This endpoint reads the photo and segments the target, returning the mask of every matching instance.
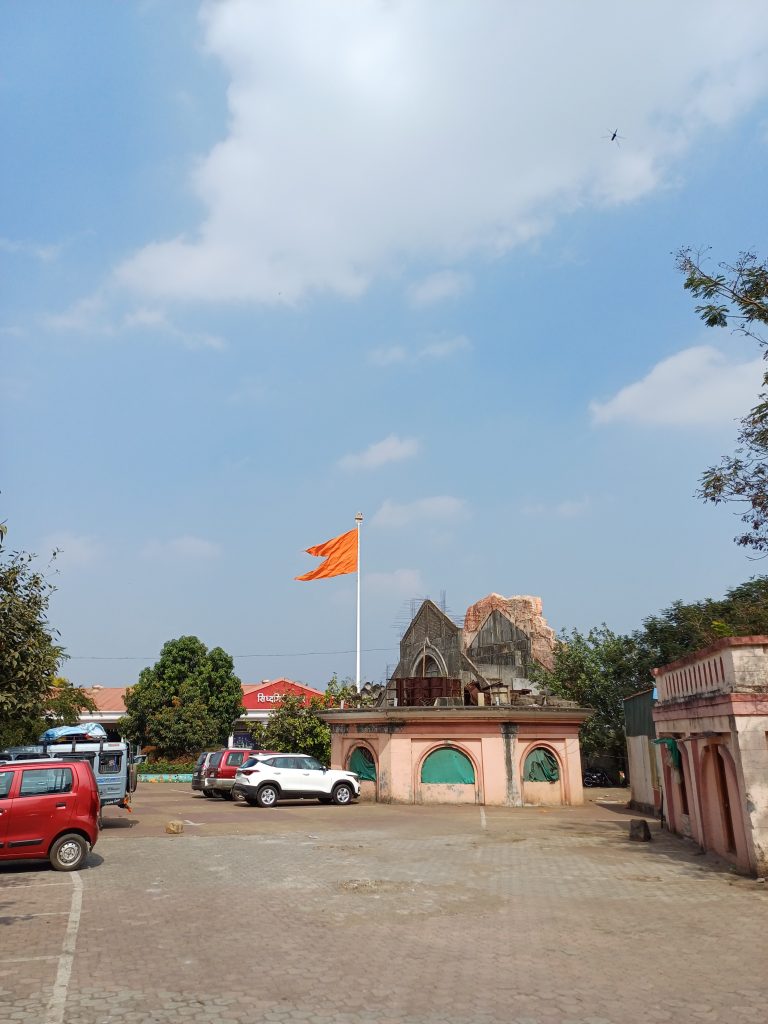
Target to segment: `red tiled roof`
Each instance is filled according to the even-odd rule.
[[[111,713],[116,712],[124,713],[126,709],[124,700],[127,687],[110,687],[94,686],[96,687],[85,688],[85,692],[95,703],[98,711]]]
[[[96,686],[88,688],[84,688],[86,693],[94,702],[99,712],[110,713],[125,713],[125,694],[127,687],[111,687]],[[282,683],[298,686],[314,695],[322,696],[322,692],[304,684],[283,678],[273,680],[267,680],[257,684],[243,684],[242,688],[244,697],[256,691]]]
[[[322,696],[323,692],[303,683],[283,677],[272,680],[264,680],[258,684],[243,684],[243,690],[244,694],[253,692],[268,687],[273,687],[279,684],[288,684],[292,686],[300,687],[304,690],[309,691],[313,694],[318,696]]]

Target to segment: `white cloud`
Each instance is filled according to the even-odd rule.
[[[446,358],[458,352],[467,350],[472,347],[469,341],[465,336],[458,336],[450,338],[436,341],[431,343],[420,350],[418,354],[418,358],[435,359],[441,359]]]
[[[346,470],[372,469],[391,462],[395,462],[414,457],[420,451],[420,444],[418,440],[411,438],[400,438],[396,435],[392,434],[381,441],[373,443],[360,453],[348,454],[339,460],[339,466]]]
[[[472,346],[469,339],[462,335],[435,340],[419,348],[409,350],[402,346],[397,345],[386,348],[373,349],[369,355],[369,361],[374,365],[383,367],[400,364],[416,364],[422,361],[446,359],[458,352],[469,350]]]
[[[179,342],[186,347],[195,349],[206,348],[217,350],[222,350],[227,347],[226,342],[220,336],[198,331],[188,331],[179,327],[172,321],[163,310],[152,308],[141,307],[123,317],[123,327],[128,330],[134,329],[156,331],[169,337]]]
[[[397,503],[387,499],[372,518],[373,526],[394,527],[407,526],[415,522],[455,522],[467,517],[467,503],[462,499],[451,496],[434,496],[407,503]]]
[[[117,280],[142,294],[183,299],[291,303],[314,291],[358,296],[376,276],[396,273],[413,261],[455,266],[471,256],[494,257],[535,236],[575,209],[633,201],[675,178],[679,160],[695,140],[745,114],[768,89],[768,20],[761,0],[744,0],[727,11],[715,3],[656,0],[633,6],[602,0],[587,5],[558,0],[545,4],[514,4],[504,0],[436,5],[428,0],[325,0],[217,0],[202,7],[203,44],[227,74],[228,119],[221,138],[196,164],[188,185],[205,211],[198,225],[177,237],[154,240],[127,259],[116,271]],[[616,126],[626,138],[620,149],[601,138]]]
[[[742,416],[756,403],[766,365],[760,357],[743,363],[732,361],[723,353],[711,346],[703,345],[689,348],[657,363],[645,377],[620,389],[613,397],[604,402],[592,401],[590,408],[594,424],[629,422],[650,425],[666,425],[679,426],[724,424]]]
[[[554,512],[557,517],[566,519],[579,517],[588,511],[590,505],[590,501],[587,497],[580,499],[567,499],[557,504],[554,509]]]
[[[59,532],[45,536],[40,543],[40,551],[46,553],[57,550],[56,564],[62,568],[76,568],[88,566],[98,561],[104,553],[104,544],[99,540],[91,536],[79,535],[68,532]]]
[[[431,305],[452,298],[458,297],[466,293],[471,286],[472,280],[468,274],[454,271],[441,271],[432,274],[408,288],[408,296],[411,304],[418,307]]]
[[[422,594],[426,588],[419,570],[402,568],[389,572],[378,572],[363,574],[364,586],[367,591],[380,594],[412,596]]]
[[[12,254],[16,254],[33,257],[41,262],[50,262],[56,259],[61,252],[62,246],[57,244],[41,244],[4,238],[0,238],[0,251]]]
[[[386,348],[380,348],[372,350],[369,357],[371,363],[376,366],[383,367],[405,362],[409,359],[409,354],[406,348],[398,345],[394,345]]]
[[[134,332],[153,332],[178,342],[187,348],[196,349],[207,348],[217,350],[226,349],[226,343],[221,337],[204,332],[185,330],[172,321],[164,310],[150,307],[139,307],[118,317],[110,308],[110,303],[103,292],[98,292],[76,302],[67,309],[59,313],[45,315],[41,318],[44,326],[51,330],[109,337],[118,334]]]
[[[70,331],[88,334],[111,335],[115,333],[115,326],[111,321],[104,298],[101,294],[97,293],[79,300],[62,312],[43,315],[42,320],[43,325],[52,330],[66,332]]]
[[[207,560],[217,556],[220,552],[220,545],[195,536],[185,535],[165,541],[149,541],[142,550],[143,557],[153,559]]]

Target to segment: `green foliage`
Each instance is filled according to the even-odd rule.
[[[11,745],[36,739],[45,723],[51,689],[64,656],[63,648],[56,643],[57,632],[51,627],[47,616],[50,597],[54,589],[42,572],[35,568],[33,555],[21,552],[14,552],[8,555],[0,554],[0,681],[0,745]]]
[[[253,727],[252,731],[258,746],[264,749],[286,752],[298,752],[313,756],[327,766],[330,762],[330,727],[316,714],[326,706],[320,698],[313,698],[309,705],[305,705],[304,698],[297,694],[286,693],[281,698],[282,704],[271,712],[266,724]]]
[[[623,698],[653,685],[652,669],[669,663],[709,645],[724,636],[768,634],[768,576],[758,576],[728,591],[722,599],[708,599],[691,603],[676,601],[656,615],[647,617],[641,628],[630,635],[615,634],[605,625],[583,634],[576,630],[561,634],[555,649],[555,665],[552,673],[537,668],[532,675],[553,693],[593,709],[595,713],[582,727],[581,740],[584,755],[607,754],[621,763],[625,757]]]
[[[574,629],[570,634],[563,632],[556,643],[554,668],[552,672],[538,670],[537,677],[554,695],[576,701],[581,706],[593,709],[594,713],[582,726],[581,735],[582,751],[586,758],[599,754],[607,754],[623,764],[626,757],[623,698],[648,685],[647,664],[643,653],[633,637],[615,634],[607,626],[603,625],[584,634]]]
[[[633,636],[643,651],[647,664],[661,666],[702,648],[725,636],[768,634],[768,576],[757,576],[727,592],[722,599],[708,599],[686,604],[678,600],[655,616],[650,616],[643,621],[643,628]]]
[[[371,705],[373,698],[363,695],[359,692],[353,680],[349,676],[340,681],[335,672],[326,687],[322,705],[327,708],[340,707],[342,700],[346,706],[358,707]]]
[[[240,680],[235,674],[232,658],[220,648],[209,650],[197,637],[187,636],[166,642],[154,667],[142,670],[137,684],[126,692],[126,715],[120,722],[121,731],[132,741],[157,747],[159,754],[173,758],[207,747],[219,745],[226,740],[233,721],[242,713],[242,692]]]
[[[197,761],[187,758],[178,758],[173,760],[163,759],[148,760],[138,765],[138,773],[141,775],[154,774],[191,774],[194,770]]]
[[[704,300],[695,310],[708,327],[730,327],[760,339],[754,332],[754,324],[768,324],[768,262],[759,262],[755,253],[748,251],[740,253],[735,264],[720,263],[716,272],[712,273],[705,268],[706,251],[695,251],[687,246],[677,252],[676,261],[678,269],[685,277],[684,286],[695,297]]]
[[[741,419],[735,454],[722,457],[718,464],[707,469],[702,475],[697,497],[714,504],[733,502],[742,507],[740,518],[746,529],[734,539],[737,544],[763,554],[768,553],[768,372],[765,373],[757,404]],[[709,327],[730,327],[756,339],[766,349],[765,339],[755,329],[760,325],[768,325],[768,262],[759,262],[756,255],[750,252],[741,253],[734,265],[720,264],[719,272],[711,273],[705,269],[703,255],[684,248],[677,255],[677,267],[685,276],[684,287],[696,297],[705,300],[695,309]]]
[[[82,712],[92,713],[98,711],[95,703],[82,688],[76,686],[67,679],[62,677],[58,677],[54,680],[48,696],[44,727],[48,728],[61,725],[74,725],[78,723]]]

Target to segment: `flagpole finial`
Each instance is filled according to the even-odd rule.
[[[363,515],[361,512],[357,512],[355,516],[355,520],[358,524],[362,522],[363,520]]]

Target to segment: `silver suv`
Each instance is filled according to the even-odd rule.
[[[235,797],[240,796],[249,804],[264,807],[274,806],[279,800],[316,799],[323,803],[346,805],[359,796],[360,789],[359,776],[352,772],[326,768],[316,758],[301,754],[252,755],[237,771],[232,792]]]

